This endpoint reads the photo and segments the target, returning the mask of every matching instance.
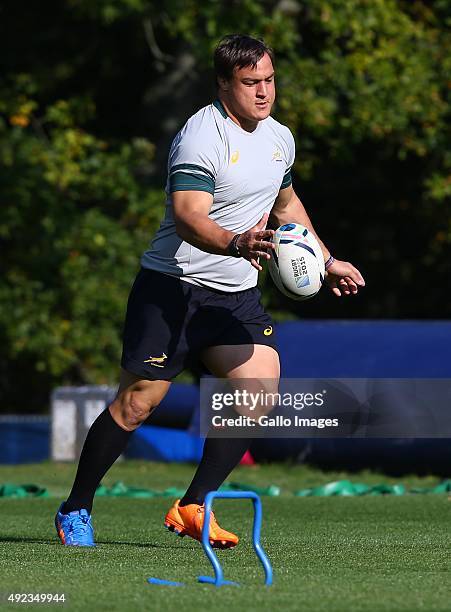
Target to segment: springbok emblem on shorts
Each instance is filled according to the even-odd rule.
[[[149,359],[145,360],[144,359],[144,363],[148,363],[153,366],[158,367],[164,367],[164,362],[167,358],[167,356],[163,351],[163,353],[161,357],[154,357],[150,356]]]

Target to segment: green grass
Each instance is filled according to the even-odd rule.
[[[254,468],[239,468],[232,479],[259,485],[279,484],[287,494],[277,498],[264,498],[263,544],[274,566],[275,582],[273,587],[263,588],[263,575],[251,548],[251,503],[243,501],[218,501],[216,505],[219,521],[225,527],[236,531],[243,539],[236,549],[218,552],[227,578],[241,582],[242,588],[201,585],[196,583],[197,575],[213,574],[199,544],[187,538],[180,539],[162,528],[163,518],[171,499],[134,500],[98,498],[95,507],[95,524],[98,547],[92,550],[63,548],[56,540],[52,523],[58,499],[0,500],[0,591],[3,597],[9,592],[65,592],[68,603],[63,608],[74,610],[173,610],[178,607],[190,610],[217,609],[267,610],[348,611],[451,610],[451,504],[446,495],[348,498],[296,498],[288,495],[289,491],[349,476],[345,474],[327,474],[301,467],[265,466]],[[160,489],[186,484],[193,471],[192,466],[124,462],[111,470],[104,484],[122,479],[126,484]],[[34,466],[0,467],[0,482],[32,482],[48,487],[52,494],[63,497],[73,477],[75,466],[46,463]],[[187,586],[182,588],[152,586],[145,582],[148,576],[184,581]],[[372,483],[395,480],[368,473],[356,475],[351,479]],[[435,484],[435,479],[408,478],[402,481],[409,486]]]

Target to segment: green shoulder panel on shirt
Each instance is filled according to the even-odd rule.
[[[227,119],[228,116],[226,111],[223,105],[219,99],[217,99],[213,102],[213,106],[215,106],[219,112],[220,112],[224,119]]]
[[[291,169],[289,169],[285,174],[282,181],[280,188],[280,189],[284,189],[290,186],[292,183]]]
[[[171,168],[169,176],[169,190],[171,193],[177,191],[204,191],[214,195],[215,182],[213,173],[207,169],[201,166],[193,164],[178,164]]]

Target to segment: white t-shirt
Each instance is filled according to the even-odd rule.
[[[165,216],[150,247],[143,255],[141,261],[143,267],[174,276],[194,284],[228,292],[234,292],[253,287],[257,284],[258,271],[245,259],[207,253],[191,245],[177,235],[173,216],[172,193],[176,191],[205,191],[213,194],[213,203],[208,216],[222,227],[235,233],[243,233],[255,225],[262,217],[265,212],[270,213],[280,189],[288,187],[291,183],[291,170],[295,155],[294,139],[289,129],[271,117],[259,122],[254,132],[248,132],[240,127],[229,117],[220,101],[216,100],[193,115],[176,136],[170,149],[166,190],[167,197]]]

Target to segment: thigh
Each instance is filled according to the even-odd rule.
[[[142,269],[136,279],[129,297],[123,335],[123,347],[121,365],[126,372],[135,374],[137,378],[153,381],[165,380],[169,381],[175,377],[184,369],[188,354],[188,348],[185,341],[185,327],[191,307],[189,288],[179,280],[154,271]]]
[[[279,356],[276,350],[272,346],[257,344],[245,344],[243,345],[222,345],[210,347],[204,350],[202,354],[202,360],[205,365],[213,375],[219,378],[269,379],[278,380],[280,375],[280,367]]]
[[[171,382],[164,380],[153,380],[145,379],[125,370],[126,369],[121,368],[119,385],[116,397],[120,396],[127,392],[136,392],[140,393],[144,396],[154,400],[156,407],[162,400],[169,389]]]
[[[201,359],[210,372],[217,378],[218,392],[239,392],[233,409],[240,414],[255,418],[272,410],[278,390],[280,374],[279,356],[277,351],[273,322],[262,306],[258,289],[254,288],[235,295],[223,297],[213,312],[215,317],[206,323],[216,332],[213,342],[202,351]],[[252,409],[245,402],[246,394],[253,394]],[[243,404],[238,401],[239,396],[243,398]],[[223,320],[227,323],[223,326],[219,325]]]
[[[279,355],[276,349],[276,342],[273,323],[261,304],[260,293],[256,287],[235,295],[225,296],[221,299],[221,307],[212,311],[216,318],[206,322],[213,329],[219,329],[211,345],[203,350],[201,356],[202,360],[211,373],[218,378],[269,379],[278,380],[280,375]],[[226,325],[221,329],[221,319],[226,320]]]
[[[223,294],[210,300],[207,308],[202,308],[200,312],[202,319],[203,326],[209,330],[208,341],[203,348],[226,346],[234,348],[230,354],[233,356],[234,350],[239,351],[241,360],[244,363],[253,358],[253,366],[257,357],[261,357],[266,362],[273,362],[279,359],[272,352],[254,348],[261,345],[271,347],[277,351],[277,341],[273,321],[263,307],[259,290],[255,287],[237,293]],[[221,350],[226,356],[226,351]]]
[[[233,409],[238,414],[255,419],[272,411],[277,402],[280,371],[279,357],[277,352],[273,347],[258,344],[250,345],[222,345],[209,348],[204,351],[202,358],[206,366],[215,377],[222,380],[217,381],[219,393],[239,392],[241,398],[250,394],[255,398],[250,406],[247,402],[240,402],[236,400]],[[249,430],[248,435],[251,435],[253,430]],[[230,415],[234,415],[231,410]]]

